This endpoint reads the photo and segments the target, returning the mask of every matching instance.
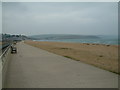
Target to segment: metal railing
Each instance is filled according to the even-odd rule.
[[[10,45],[3,50],[1,55],[0,55],[0,62],[1,63],[0,66],[1,66],[1,71],[0,71],[2,73],[2,76],[0,75],[0,77],[2,77],[2,87],[4,87],[5,86],[5,82],[6,80],[5,79],[6,79],[7,68],[8,68],[8,61],[9,61],[10,55],[12,55],[10,54],[11,48],[10,49],[11,45]],[[0,86],[1,86],[1,85]],[[1,88],[1,87],[0,88]]]
[[[2,67],[4,65],[5,59],[4,59],[7,55],[9,52],[8,52],[10,49],[10,45],[2,52],[2,56],[1,54],[0,58],[2,61]]]

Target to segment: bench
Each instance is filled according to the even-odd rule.
[[[17,48],[15,46],[11,46],[11,53],[17,53]]]

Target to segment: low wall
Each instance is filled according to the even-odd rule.
[[[0,57],[0,89],[2,89],[2,61]]]
[[[9,47],[8,49],[4,56],[3,55],[0,61],[2,61],[1,64],[2,64],[1,75],[2,75],[1,78],[2,80],[1,81],[2,85],[1,85],[3,89],[5,86],[5,84],[7,72],[8,64],[11,58],[11,51]]]

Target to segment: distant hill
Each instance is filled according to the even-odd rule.
[[[100,37],[92,35],[75,35],[61,34],[46,34],[42,35],[38,35],[28,36],[30,38],[34,40],[56,40],[69,39],[99,39]]]

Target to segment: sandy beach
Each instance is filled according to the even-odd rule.
[[[44,42],[40,41],[42,42],[36,41],[25,41],[25,43],[26,43],[33,46],[43,49],[56,54],[61,55],[65,57],[70,58],[74,60],[80,61],[85,63],[90,64],[103,69],[116,73],[118,73],[118,46],[116,45],[110,45],[96,44],[80,43],[73,43],[57,42]]]

